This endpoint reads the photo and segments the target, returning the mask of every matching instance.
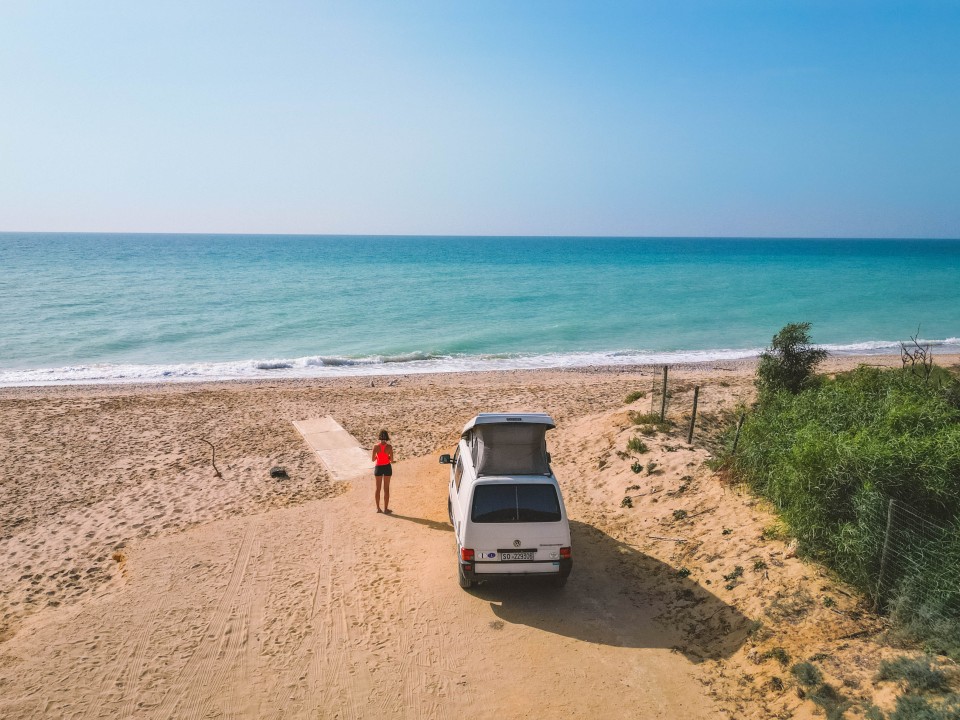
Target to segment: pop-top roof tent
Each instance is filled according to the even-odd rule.
[[[463,429],[462,436],[469,446],[477,476],[508,475],[551,475],[546,447],[545,432],[555,427],[553,420],[545,413],[523,413],[517,414],[483,413],[471,420]]]

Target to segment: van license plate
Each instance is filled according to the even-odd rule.
[[[500,561],[506,562],[511,561],[533,560],[535,552],[500,552]]]

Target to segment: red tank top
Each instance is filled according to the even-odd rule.
[[[376,464],[377,466],[390,464],[390,458],[388,453],[386,450],[386,443],[381,443],[378,447],[376,458]]]

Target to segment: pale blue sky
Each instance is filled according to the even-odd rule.
[[[960,237],[960,2],[798,1],[537,2],[488,0],[435,2],[173,2],[3,0],[0,4],[0,231],[66,231],[459,234]]]

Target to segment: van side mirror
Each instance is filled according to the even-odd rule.
[[[452,460],[450,455],[448,454],[444,454],[440,456],[439,460],[440,464],[452,464]]]

